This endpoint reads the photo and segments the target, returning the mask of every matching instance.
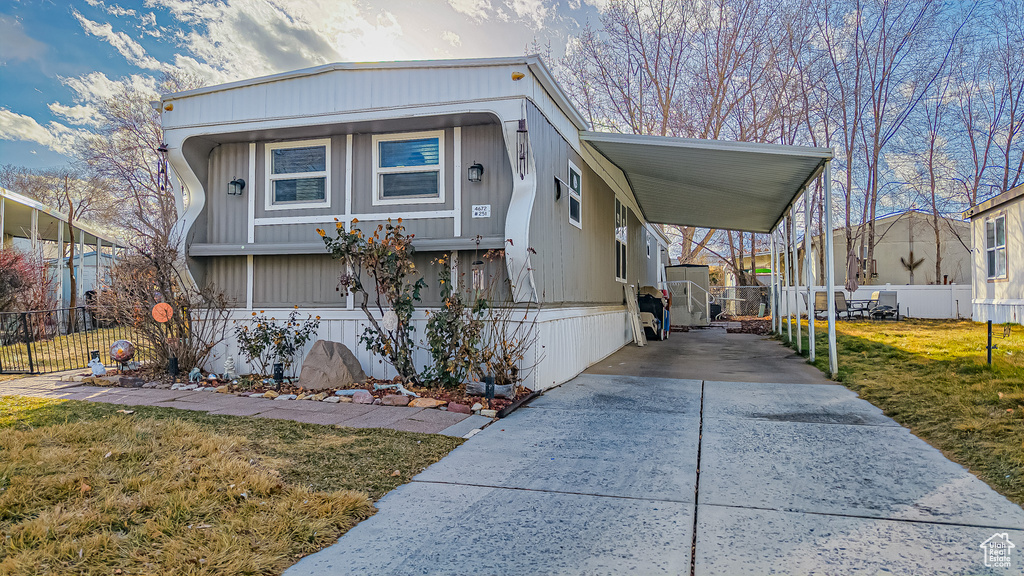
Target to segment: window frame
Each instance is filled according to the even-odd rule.
[[[576,164],[570,159],[568,162],[567,177],[568,199],[568,222],[582,231],[582,211],[582,195],[583,181],[582,172]],[[579,206],[579,217],[576,221],[572,217],[572,212],[571,207],[574,199]],[[575,190],[572,186],[572,173],[575,172],[579,178],[579,190]]]
[[[1000,281],[1008,279],[1009,265],[1007,250],[1008,239],[1006,221],[1006,212],[1000,212],[991,216],[985,218],[983,230],[985,250],[984,264],[986,269],[986,281]],[[1003,263],[1003,270],[1002,274],[996,275],[992,275],[989,269],[989,253],[1002,253]],[[990,223],[992,223],[993,229],[993,243],[998,241],[996,232],[997,223],[1000,219],[1003,223],[1003,241],[1002,245],[995,244],[989,247],[988,240],[988,228]]]
[[[622,283],[627,283],[628,265],[628,207],[616,197],[614,201],[613,232],[613,239],[615,250],[615,280]]]
[[[372,185],[371,200],[373,206],[403,205],[416,204],[444,204],[446,197],[445,167],[445,129],[428,131],[409,132],[373,135],[371,139],[372,155]],[[438,142],[438,163],[435,169],[431,166],[399,167],[380,167],[380,143],[422,139],[437,138]],[[438,195],[396,198],[385,198],[381,196],[381,175],[386,174],[417,173],[423,172],[438,172]]]
[[[264,144],[264,207],[266,211],[320,208],[331,208],[331,138],[326,138],[319,139],[284,141]],[[325,170],[314,172],[301,172],[277,174],[273,174],[273,164],[272,155],[273,151],[282,149],[314,147],[323,146],[325,150]],[[324,200],[315,202],[305,201],[290,201],[276,202],[274,192],[274,182],[278,180],[286,180],[308,178],[321,178],[325,179],[324,192]]]

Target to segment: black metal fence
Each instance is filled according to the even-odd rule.
[[[85,368],[93,354],[97,354],[105,365],[112,366],[116,364],[110,357],[110,347],[116,340],[128,340],[136,346],[136,353],[133,362],[144,362],[152,356],[143,344],[136,331],[130,327],[103,321],[97,318],[85,306],[41,311],[0,313],[0,373],[14,373],[37,374]]]

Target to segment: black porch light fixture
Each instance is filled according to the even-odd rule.
[[[478,162],[474,162],[468,169],[468,180],[471,182],[481,182],[484,171],[484,167]]]
[[[237,196],[242,195],[245,186],[245,182],[242,178],[238,178],[229,182],[227,194],[233,196]]]

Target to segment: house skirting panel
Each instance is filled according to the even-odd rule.
[[[523,384],[532,389],[545,389],[570,380],[591,365],[606,357],[632,340],[627,314],[623,306],[593,306],[583,307],[543,309],[533,314],[536,320],[536,344],[524,360],[524,368],[533,367]],[[360,310],[303,308],[300,319],[307,315],[320,316],[320,325],[315,338],[344,343],[354,353],[367,374],[377,378],[387,379],[396,376],[394,369],[380,358],[367,351],[359,342],[359,337],[370,324]],[[246,373],[252,370],[239,353],[234,335],[236,327],[246,324],[252,317],[252,310],[236,309],[231,311],[226,337],[214,350],[205,368],[220,373],[227,357],[234,356],[238,373]],[[429,364],[430,358],[424,344],[426,321],[425,311],[420,309],[413,318],[414,336],[419,346],[415,354],[415,363],[421,367]],[[291,313],[292,309],[265,309],[265,315],[280,320]],[[311,343],[296,356],[293,372],[297,374]]]
[[[972,317],[975,322],[986,322],[990,320],[994,323],[998,324],[1007,323],[1013,323],[1024,324],[1024,300],[974,300],[972,303],[973,310]]]

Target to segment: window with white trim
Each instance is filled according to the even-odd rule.
[[[615,202],[615,228],[614,232],[615,242],[615,264],[616,262],[615,276],[616,280],[626,282],[627,264],[628,209],[616,197]]]
[[[987,275],[987,279],[999,279],[1006,278],[1007,274],[1006,242],[1005,227],[1006,217],[1004,213],[993,218],[986,219],[985,224]]]
[[[376,135],[372,137],[374,174],[373,183],[373,205],[403,204],[444,203],[444,130],[435,131],[386,135]]]
[[[330,206],[330,139],[270,143],[266,145],[266,199],[265,206],[267,210]]]
[[[571,160],[568,162],[569,206],[569,222],[582,230],[582,179],[581,172],[577,166]]]

